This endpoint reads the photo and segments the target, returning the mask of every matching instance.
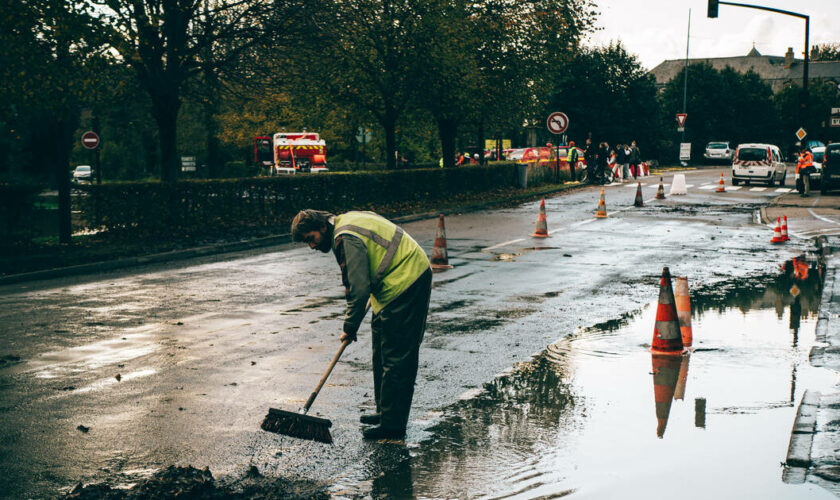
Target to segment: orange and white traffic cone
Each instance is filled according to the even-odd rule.
[[[651,349],[655,354],[672,355],[681,355],[684,348],[671,280],[671,276],[668,267],[664,267],[660,283],[660,292]]]
[[[598,218],[607,218],[608,216],[606,211],[605,200],[605,189],[602,187],[600,195],[599,203],[595,217]]]
[[[664,192],[663,179],[661,176],[659,185],[655,199],[666,199],[665,193]]]
[[[717,192],[726,192],[724,178],[724,174],[722,171],[721,176],[719,181],[719,185],[716,191]]]
[[[789,241],[790,239],[788,233],[787,220],[787,216],[785,215],[782,222],[781,229],[781,236],[784,241]]]
[[[785,241],[782,236],[780,228],[780,218],[777,218],[777,223],[774,230],[774,235],[770,242],[776,244],[780,243],[784,243]]]
[[[683,346],[688,347],[692,345],[693,337],[691,322],[691,309],[689,291],[686,277],[677,277],[674,293],[677,313],[680,327]]]
[[[545,207],[545,201],[543,197],[540,205],[538,217],[535,232],[530,236],[534,237],[545,238],[549,237],[547,229],[547,223]]]
[[[634,207],[645,207],[642,194],[641,184],[639,181],[637,188],[637,190],[634,202]]]
[[[449,265],[447,251],[447,247],[445,231],[444,215],[440,213],[432,254],[430,261],[432,270],[435,271],[439,271],[453,268],[453,266]]]
[[[666,429],[673,398],[674,398],[680,370],[681,358],[672,356],[665,356],[654,354],[652,356],[652,366],[656,415],[657,421],[657,437],[662,438]]]

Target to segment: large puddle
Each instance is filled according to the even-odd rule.
[[[835,374],[808,365],[819,302],[820,278],[815,266],[786,264],[780,274],[692,293],[694,352],[682,357],[653,357],[649,350],[656,313],[656,302],[624,318],[566,336],[533,359],[496,378],[479,394],[445,409],[437,424],[429,429],[430,437],[414,449],[386,444],[378,471],[361,484],[339,486],[378,498],[697,498],[835,498],[813,484],[785,484],[781,478],[796,407],[805,389],[822,390],[833,386]]]

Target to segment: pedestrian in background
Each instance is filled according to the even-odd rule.
[[[810,173],[814,171],[813,162],[813,157],[811,151],[806,147],[802,147],[800,153],[795,171],[797,178],[797,187],[802,197],[808,196],[810,191]]]
[[[641,175],[639,170],[640,166],[640,151],[637,145],[635,140],[631,142],[631,143],[629,160],[634,179]]]
[[[604,175],[608,167],[609,157],[609,153],[608,144],[605,142],[601,142],[599,145],[596,156],[596,164],[597,166],[595,174],[595,179],[602,183]]]
[[[591,139],[587,137],[584,153],[584,158],[589,176],[589,183],[595,182],[596,178],[596,173],[598,169],[597,164],[597,148],[593,144]]]
[[[629,178],[629,169],[627,161],[627,153],[628,151],[625,145],[619,143],[616,147],[616,162],[618,166],[620,173],[620,178],[621,182],[625,182],[625,180]]]
[[[333,252],[340,267],[347,305],[340,342],[356,340],[357,332],[367,311],[368,300],[373,311],[371,327],[372,359],[376,413],[360,416],[361,423],[376,425],[362,430],[365,439],[402,439],[405,435],[419,362],[419,350],[425,331],[432,281],[430,263],[423,249],[403,229],[381,216],[372,212],[351,211],[337,216],[328,212],[316,210],[302,210],[292,219],[291,232],[294,241],[307,243],[311,249],[326,253]]]
[[[574,141],[570,141],[567,156],[567,160],[569,164],[570,174],[570,179],[573,183],[576,179],[575,174],[575,167],[579,159],[579,155],[575,146]]]

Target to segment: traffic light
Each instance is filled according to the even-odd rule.
[[[718,18],[718,8],[719,0],[708,0],[708,4],[707,17],[710,18]]]

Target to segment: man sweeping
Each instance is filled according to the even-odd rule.
[[[418,367],[420,345],[424,334],[431,290],[432,274],[429,261],[424,251],[403,229],[373,212],[352,211],[337,216],[328,212],[304,209],[293,218],[291,233],[294,241],[307,243],[311,248],[326,253],[332,250],[340,267],[347,301],[346,314],[340,341],[353,340],[366,313],[366,305],[369,298],[373,314],[371,326],[372,338],[374,389],[376,413],[361,416],[360,422],[374,425],[363,430],[365,439],[402,439],[405,435]]]

